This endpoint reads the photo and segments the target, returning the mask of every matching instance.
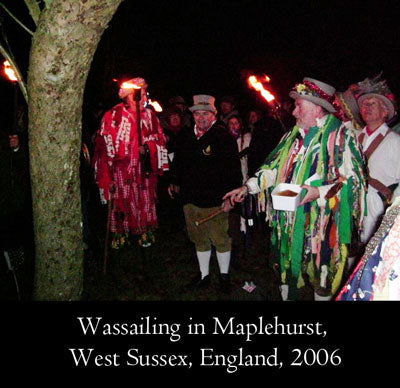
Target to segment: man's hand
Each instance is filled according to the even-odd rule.
[[[299,205],[300,206],[313,201],[319,198],[319,191],[317,187],[306,185],[300,186],[308,191],[307,192],[307,193]]]
[[[170,184],[170,186],[168,188],[168,192],[169,196],[173,199],[175,199],[175,198],[174,194],[178,194],[180,189],[180,187],[176,185]]]
[[[11,148],[15,149],[19,147],[19,140],[18,135],[9,135],[9,139],[10,145]]]
[[[248,187],[245,185],[244,185],[227,193],[223,198],[223,200],[229,199],[231,205],[234,206],[235,203],[238,202],[243,202],[244,199],[248,193]]]
[[[224,211],[224,212],[228,213],[233,207],[233,206],[228,198],[223,201],[222,206],[221,206]]]

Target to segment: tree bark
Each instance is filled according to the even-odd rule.
[[[81,120],[84,88],[94,53],[103,32],[122,0],[53,0],[50,7],[42,11],[32,43],[28,79],[29,109],[29,135],[31,175],[36,256],[34,300],[79,300],[82,292],[83,278],[83,260],[82,221],[79,174],[79,162],[81,147]]]

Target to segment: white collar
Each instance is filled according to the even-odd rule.
[[[387,135],[386,134],[389,129],[388,125],[385,123],[384,123],[379,127],[370,135],[369,136],[366,130],[367,126],[364,127],[362,131],[364,132],[367,137],[374,137],[380,133],[383,135]]]
[[[217,120],[214,120],[209,128],[203,133],[207,133],[215,123]],[[197,136],[197,126],[195,123],[194,128],[194,132]]]

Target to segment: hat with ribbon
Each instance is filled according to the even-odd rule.
[[[386,80],[382,80],[381,77],[382,73],[381,73],[372,79],[367,78],[363,81],[359,82],[358,85],[361,91],[357,101],[360,108],[362,103],[365,99],[374,97],[382,101],[385,105],[389,112],[387,120],[391,120],[396,114],[397,106],[394,94],[392,93],[387,84]]]
[[[333,104],[334,98],[335,88],[327,84],[317,80],[305,76],[302,83],[296,84],[294,88],[290,91],[289,96],[294,99],[301,98],[309,101],[324,108],[329,112],[334,113],[336,110]]]
[[[121,99],[123,99],[129,95],[135,92],[135,90],[143,88],[146,89],[148,85],[144,79],[139,77],[136,77],[124,82],[120,85],[119,93],[118,94]]]
[[[215,107],[215,97],[208,95],[194,95],[193,98],[193,106],[188,109],[193,112],[196,111],[202,110],[203,111],[208,111],[212,112],[216,114],[217,113],[217,109]]]
[[[351,84],[346,91],[342,92],[336,92],[335,96],[336,96],[334,103],[333,103],[336,108],[336,115],[344,122],[351,121],[356,129],[361,129],[363,126],[358,104],[357,100],[361,92],[361,90],[358,84]]]

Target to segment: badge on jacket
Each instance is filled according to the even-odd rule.
[[[209,144],[204,150],[203,148],[203,154],[207,156],[212,154],[211,147]]]

